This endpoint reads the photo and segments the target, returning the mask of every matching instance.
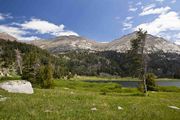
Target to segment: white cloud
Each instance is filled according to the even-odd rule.
[[[22,30],[16,27],[13,27],[5,25],[0,25],[0,32],[4,32],[9,34],[15,37],[19,36],[20,35],[24,35],[28,33],[28,32]]]
[[[12,23],[8,25],[0,25],[0,32],[4,32],[9,34],[18,39],[19,40],[29,40],[40,39],[40,38],[36,36],[35,37],[33,32],[29,32],[32,30],[35,31],[35,34],[39,34],[41,35],[46,34],[56,36],[67,36],[72,35],[79,36],[78,34],[72,31],[63,29],[66,27],[62,24],[60,25],[56,25],[47,21],[42,20],[38,19],[32,19],[29,21],[27,21],[21,24],[19,23]],[[30,35],[32,36],[29,36]]]
[[[5,19],[3,15],[1,13],[0,15],[0,20],[4,20]]]
[[[136,6],[142,5],[142,2],[138,2],[137,4],[136,2]]]
[[[180,33],[178,34],[177,35],[176,37],[180,39]]]
[[[175,44],[180,45],[180,40],[176,40],[175,43]]]
[[[107,41],[102,41],[99,43],[110,43]]]
[[[130,16],[128,16],[128,18],[127,16],[122,24],[123,26],[123,30],[127,30],[132,29],[132,23],[134,22],[130,21],[134,18]]]
[[[52,35],[57,36],[71,36],[69,35],[79,36],[76,32],[70,31],[66,30],[68,31],[64,31],[52,33]]]
[[[175,41],[179,43],[180,32],[178,35],[177,32],[180,31],[180,18],[179,14],[174,11],[171,11],[160,15],[152,21],[148,23],[144,23],[137,26],[134,30],[138,30],[138,28],[143,28],[143,29],[148,31],[148,33],[153,35],[160,36],[161,36],[167,39]]]
[[[123,25],[124,29],[123,27],[123,30],[127,30],[132,28],[132,23],[130,23],[126,22],[128,23],[124,22]]]
[[[144,11],[142,12],[138,15],[143,16],[153,14],[163,14],[168,12],[171,8],[169,7],[162,7],[160,8],[154,8],[156,9],[151,8],[149,9],[150,8],[146,9],[148,8],[142,10]]]
[[[164,0],[155,0],[158,2],[164,2]]]
[[[19,35],[18,40],[28,41],[42,39],[36,36],[30,36],[26,37],[20,36]]]
[[[7,18],[14,18],[9,14],[0,13],[0,20],[5,20]]]
[[[138,8],[134,7],[131,5],[129,5],[129,11],[133,12],[137,11]]]
[[[137,8],[128,8],[130,9],[128,10],[133,12],[137,10]]]
[[[175,44],[176,44],[180,45],[180,32],[178,33],[177,33],[173,36],[175,40]]]
[[[31,19],[31,21],[26,21],[25,23],[21,24],[21,25],[23,29],[27,29],[36,30],[38,32],[42,34],[54,32],[61,31],[63,31],[64,27],[64,26],[63,24],[59,25],[60,26],[54,24],[47,21],[42,20],[38,19]]]
[[[70,31],[64,30],[65,26],[63,24],[59,25],[57,25],[53,23],[48,22],[48,21],[37,19],[31,19],[30,21],[26,21],[25,23],[19,25],[24,29],[27,30],[34,30],[38,33],[43,34],[50,34],[56,36],[60,36],[65,35],[69,36],[70,35],[74,35],[78,36],[78,34],[72,31]]]
[[[142,11],[146,11],[155,7],[157,6],[154,4],[150,4],[148,5],[140,7],[144,10]]]
[[[17,27],[15,27],[4,25],[0,25],[0,32],[3,32],[7,33],[16,38],[19,40],[28,40],[41,39],[35,36],[32,36],[26,37],[23,35],[27,35],[29,32],[23,30]]]
[[[176,0],[171,0],[171,3],[176,3]]]
[[[146,29],[144,30],[148,30],[149,33],[152,34],[156,35],[160,33],[161,32],[171,30],[180,30],[180,18],[178,14],[179,13],[177,13],[173,11],[163,14],[159,15],[160,16],[151,22],[149,23],[144,23],[137,26],[136,29],[141,28]]]
[[[130,20],[134,18],[130,16],[129,16],[125,18],[127,19],[125,20]]]
[[[180,31],[179,33],[174,35],[174,37],[178,38],[179,40],[180,38]]]

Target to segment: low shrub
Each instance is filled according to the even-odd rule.
[[[157,91],[157,86],[155,81],[156,77],[153,73],[147,73],[146,76],[146,80],[147,90],[150,91]]]
[[[155,81],[156,77],[153,73],[147,73],[146,76],[146,86],[148,91],[157,91],[157,86]],[[144,86],[142,81],[139,85],[138,90],[142,92],[144,92]]]
[[[116,84],[112,83],[113,84],[108,84],[103,86],[100,90],[100,92],[104,93],[109,92],[121,92],[121,90],[122,86],[120,84]]]

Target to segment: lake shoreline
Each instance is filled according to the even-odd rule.
[[[134,87],[132,88],[137,87],[138,87],[141,82],[142,81],[126,81],[112,80],[85,80],[82,82],[97,83],[116,83],[122,85],[124,87]],[[180,87],[180,81],[165,81],[159,80],[161,81],[156,81],[156,84],[159,86],[173,86]]]

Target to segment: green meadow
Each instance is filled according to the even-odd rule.
[[[44,119],[52,120],[180,120],[180,110],[176,109],[169,108],[168,106],[173,106],[180,107],[180,88],[175,88],[170,92],[165,92],[165,89],[168,89],[168,87],[161,91],[155,92],[148,92],[148,96],[145,96],[139,92],[136,88],[124,88],[119,85],[112,83],[100,83],[102,84],[94,83],[90,83],[79,81],[59,80],[55,80],[55,87],[52,89],[41,89],[35,88],[34,91],[36,93],[29,95],[25,94],[21,94],[9,93],[3,90],[0,90],[0,98],[8,97],[4,101],[0,101],[0,120],[46,120]],[[118,107],[123,108],[118,110]]]

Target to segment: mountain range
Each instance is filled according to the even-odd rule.
[[[130,49],[131,48],[131,44],[130,41],[134,38],[136,37],[136,32],[134,32],[117,39],[116,39],[111,42],[107,43],[96,42],[95,40],[91,40],[87,38],[78,36],[60,36],[52,39],[46,40],[34,40],[26,43],[31,44],[32,44],[39,47],[43,49],[47,49],[49,51],[53,53],[60,53],[68,51],[76,50],[80,50],[97,51],[115,51],[123,53]],[[145,51],[148,53],[156,52],[158,51],[162,51],[166,53],[176,53],[180,54],[180,45],[178,45],[167,40],[163,38],[154,36],[149,34],[147,34],[146,40]],[[0,38],[3,39],[7,39],[11,41],[17,40],[17,39],[11,36],[6,33],[0,33]]]

